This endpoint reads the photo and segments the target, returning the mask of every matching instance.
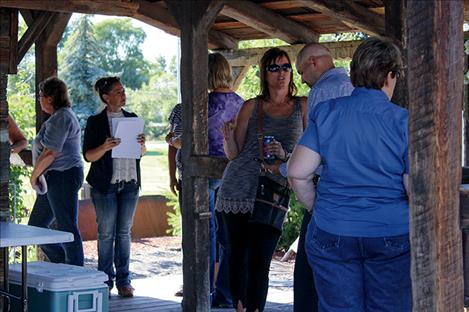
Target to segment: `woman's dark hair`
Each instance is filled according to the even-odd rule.
[[[39,84],[39,90],[42,96],[52,97],[52,105],[55,110],[65,107],[70,107],[71,105],[69,98],[66,84],[63,81],[56,77],[50,77],[45,80]]]
[[[113,87],[115,83],[120,83],[120,78],[115,76],[110,76],[108,77],[103,77],[97,80],[94,86],[95,91],[96,91],[100,98],[102,102],[107,104],[103,97],[104,94],[109,94]]]
[[[350,74],[352,83],[354,87],[365,87],[369,89],[376,89],[380,90],[383,86],[388,73],[392,72],[393,78],[402,69],[402,60],[400,50],[393,42],[388,39],[376,37],[372,37],[361,43],[353,55]]]
[[[283,56],[287,58],[289,63],[292,63],[286,51],[282,50],[278,48],[271,48],[265,52],[263,56],[260,61],[260,86],[261,96],[264,100],[268,100],[270,97],[266,75],[267,77],[267,71],[266,67],[271,64],[275,63],[277,59]],[[288,93],[289,97],[293,97],[296,94],[297,90],[293,80],[293,69],[290,73],[290,80],[288,88]]]

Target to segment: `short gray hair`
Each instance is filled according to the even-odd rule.
[[[391,40],[379,37],[372,37],[360,44],[353,56],[351,64],[351,80],[354,87],[365,87],[371,89],[381,89],[384,85],[385,80],[390,71],[394,76],[402,69],[402,59],[400,50]]]

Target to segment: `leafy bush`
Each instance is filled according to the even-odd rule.
[[[304,213],[304,208],[302,204],[296,199],[295,194],[291,191],[291,197],[289,205],[289,209],[287,217],[285,222],[283,226],[283,230],[277,247],[279,250],[286,251],[299,235],[302,221]]]
[[[180,236],[182,233],[182,223],[180,207],[178,197],[174,195],[174,194],[170,192],[166,192],[166,193],[162,195],[165,196],[167,200],[167,206],[172,207],[172,211],[171,211],[167,213],[169,229],[167,230],[167,234],[169,234],[173,236]]]
[[[9,198],[10,216],[13,218],[16,212],[16,217],[19,221],[28,215],[28,212],[23,199],[23,194],[26,194],[23,186],[24,182],[24,177],[30,177],[31,169],[27,167],[17,166],[10,166],[10,172],[9,187],[10,189],[9,194]]]

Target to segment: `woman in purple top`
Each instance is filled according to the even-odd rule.
[[[231,68],[227,60],[219,53],[214,53],[209,55],[208,64],[209,62],[208,86],[210,91],[208,103],[208,128],[209,156],[225,157],[224,148],[224,140],[222,128],[225,123],[235,119],[239,110],[243,103],[243,99],[234,92],[231,88],[231,83],[232,79]],[[209,206],[212,216],[210,223],[211,250],[210,259],[210,274],[212,302],[212,307],[231,307],[231,298],[228,279],[229,269],[227,261],[229,256],[229,248],[222,220],[218,212],[215,218],[215,197],[216,191],[221,183],[221,179],[209,179]],[[217,237],[219,244],[219,271],[215,287],[214,278]]]

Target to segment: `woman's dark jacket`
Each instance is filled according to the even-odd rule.
[[[107,109],[104,109],[101,113],[91,116],[88,118],[84,135],[83,150],[84,159],[89,162],[89,161],[86,157],[86,152],[103,144],[106,139],[111,136],[107,113]],[[107,194],[113,174],[113,164],[111,154],[112,150],[108,150],[98,161],[91,162],[91,166],[88,174],[86,180],[91,186],[100,192]],[[138,185],[141,186],[140,164],[140,160],[136,158],[137,166],[137,171]],[[122,110],[124,117],[137,117],[136,114]]]

